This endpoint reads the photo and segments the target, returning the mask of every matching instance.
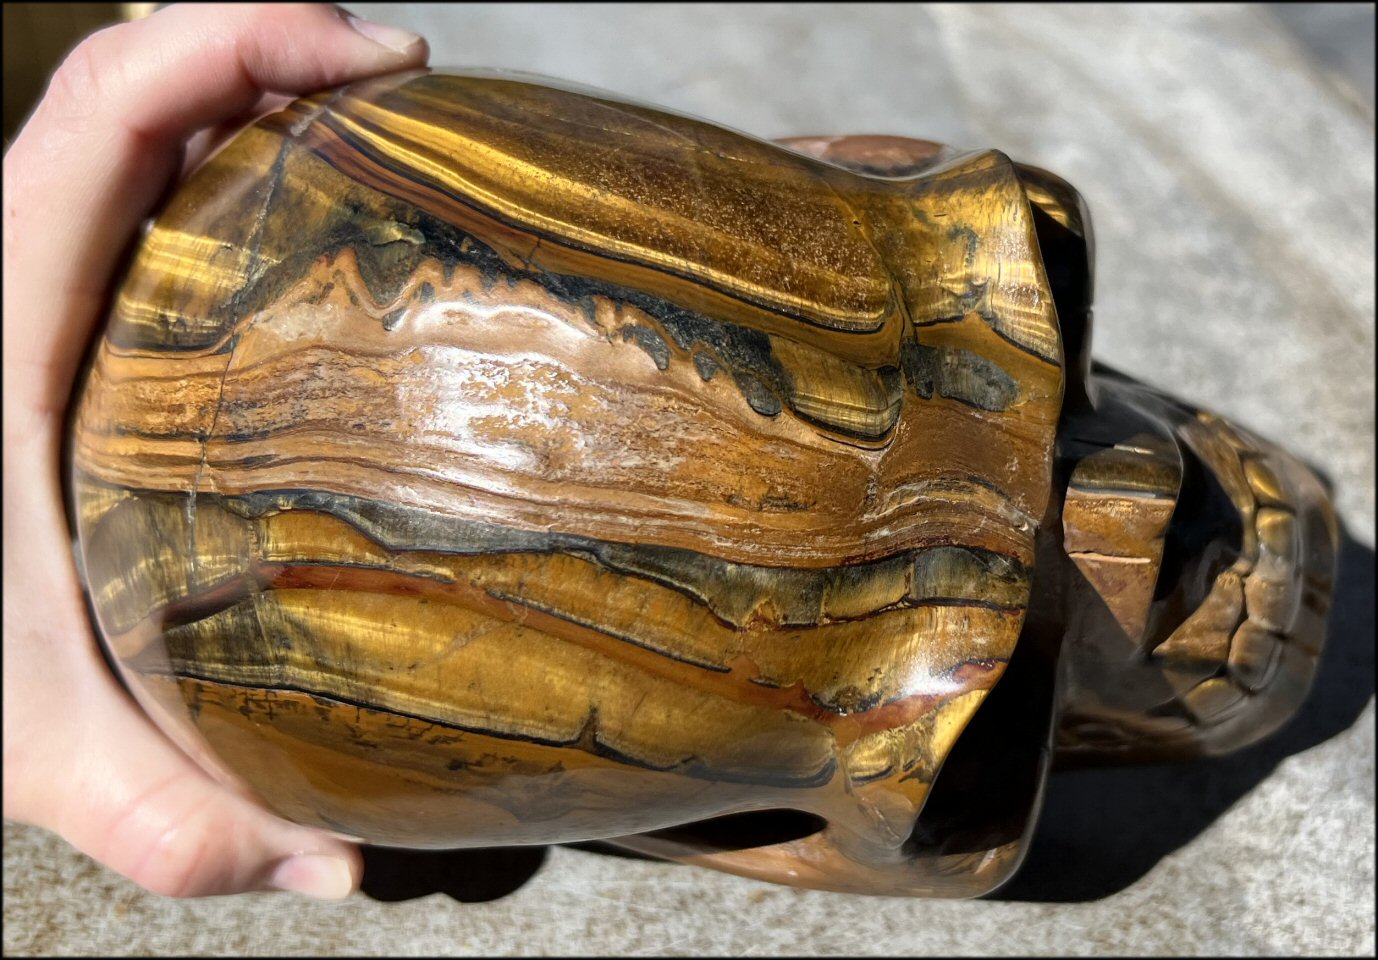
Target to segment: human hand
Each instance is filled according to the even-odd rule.
[[[60,454],[66,406],[83,351],[104,312],[123,253],[162,195],[226,133],[287,98],[367,76],[424,66],[428,46],[414,34],[357,20],[332,6],[185,5],[98,32],[81,44],[58,69],[41,103],[4,157],[3,497],[4,539],[4,816],[55,831],[88,855],[158,894],[199,896],[281,888],[332,899],[348,895],[359,883],[362,861],[352,842],[276,818],[245,796],[213,780],[157,730],[111,675],[91,633],[73,561],[62,498]]]

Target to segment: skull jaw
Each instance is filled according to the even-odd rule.
[[[1276,731],[1297,711],[1310,688],[1321,653],[1339,534],[1328,494],[1315,474],[1281,449],[1209,413],[1190,407],[1105,368],[1096,369],[1097,419],[1071,416],[1061,443],[1059,468],[1069,479],[1063,514],[1067,616],[1059,689],[1058,766],[1161,761],[1222,754],[1250,745]]]

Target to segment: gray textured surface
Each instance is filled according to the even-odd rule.
[[[1373,527],[1374,523],[1374,156],[1372,7],[1331,5],[1313,15],[1258,6],[1124,7],[390,7],[355,5],[356,12],[422,29],[432,41],[435,63],[528,69],[606,87],[766,136],[828,132],[886,132],[996,148],[1064,174],[1089,199],[1098,239],[1096,352],[1102,359],[1283,443],[1330,475],[1348,531],[1328,660],[1301,718],[1277,738],[1235,757],[1186,767],[1081,773],[1057,779],[1027,868],[999,902],[908,901],[801,892],[693,869],[563,848],[411,859],[370,856],[369,895],[330,905],[266,894],[192,903],[149,896],[37,830],[5,825],[5,953],[591,954],[1372,953],[1374,949]]]

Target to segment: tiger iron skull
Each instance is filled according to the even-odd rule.
[[[1018,867],[1051,764],[1158,760],[1231,751],[1276,730],[1306,696],[1322,641],[1337,533],[1325,490],[1300,463],[1244,430],[1090,362],[1091,231],[1083,201],[1064,180],[991,151],[961,152],[895,137],[811,137],[774,144],[662,110],[522,76],[415,73],[369,81],[301,100],[247,128],[176,192],[137,250],[74,406],[70,481],[81,568],[104,643],[132,693],[184,749],[286,818],[388,845],[459,847],[607,839],[634,850],[782,883],[859,893],[962,897],[992,891]]]

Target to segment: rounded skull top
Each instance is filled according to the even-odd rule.
[[[1091,250],[1087,211],[1066,182],[993,151],[962,152],[896,137],[817,137],[772,144],[681,115],[522,75],[407,73],[300,100],[246,129],[185,182],[141,241],[74,407],[71,482],[82,569],[103,639],[133,693],[169,734],[217,774],[249,786],[279,815],[380,843],[465,847],[610,838],[635,849],[783,882],[867,893],[972,896],[1002,883],[1022,857],[1054,743],[1067,759],[1110,760],[1217,752],[1257,739],[1283,722],[1305,695],[1319,650],[1336,533],[1324,492],[1309,471],[1259,439],[1089,362]]]

